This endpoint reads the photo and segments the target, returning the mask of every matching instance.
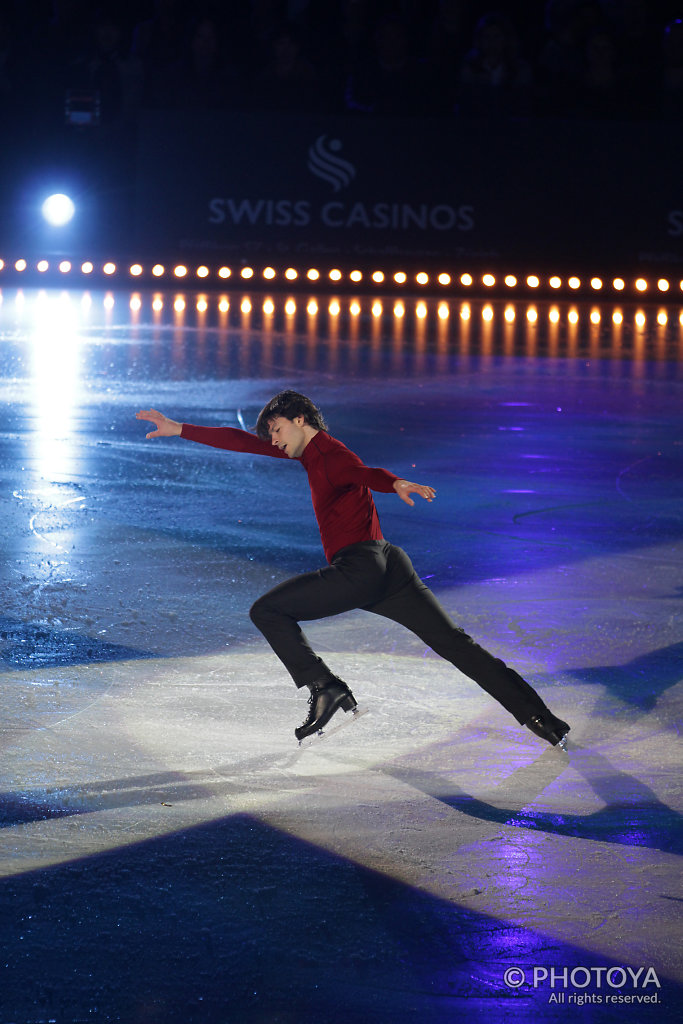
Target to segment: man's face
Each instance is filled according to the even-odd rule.
[[[279,416],[269,421],[269,432],[271,439],[271,443],[286,453],[289,458],[300,458],[309,438],[304,429],[304,416],[299,416],[292,420]]]

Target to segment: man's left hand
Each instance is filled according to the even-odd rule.
[[[393,483],[394,489],[401,499],[410,506],[414,506],[414,501],[410,498],[409,494],[418,494],[426,500],[430,502],[434,499],[436,493],[433,487],[408,481],[403,479],[399,479]]]

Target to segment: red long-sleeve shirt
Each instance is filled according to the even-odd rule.
[[[341,548],[364,541],[383,539],[378,514],[371,494],[372,490],[385,493],[392,493],[394,482],[400,478],[385,469],[366,467],[360,458],[342,443],[323,431],[319,431],[311,438],[299,459],[291,460],[301,462],[307,473],[316,517],[326,558],[329,562]],[[286,454],[270,443],[246,431],[227,427],[205,427],[183,423],[181,437],[215,447],[228,450],[288,459]]]

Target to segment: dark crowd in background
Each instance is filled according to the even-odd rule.
[[[68,124],[81,129],[133,123],[141,109],[257,111],[394,116],[506,118],[517,117],[593,118],[669,121],[683,114],[683,2],[640,0],[495,0],[309,0],[158,0],[99,3],[83,0],[0,0],[0,112],[5,126],[33,131]]]

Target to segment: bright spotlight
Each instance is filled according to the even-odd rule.
[[[73,218],[75,211],[75,207],[73,202],[67,195],[60,193],[56,193],[46,198],[42,205],[42,213],[47,222],[53,226],[62,226],[66,224]]]

